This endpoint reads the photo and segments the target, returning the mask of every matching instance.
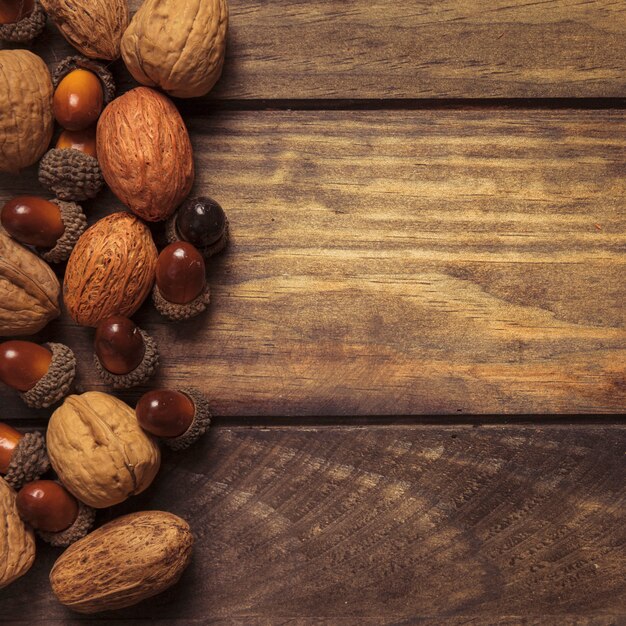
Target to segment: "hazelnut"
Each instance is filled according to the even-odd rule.
[[[66,547],[86,535],[89,531],[95,518],[94,510],[81,503],[58,482],[49,480],[38,480],[24,485],[18,493],[16,501],[18,513],[24,522],[30,525],[46,541],[57,547]]]
[[[75,69],[63,77],[56,88],[53,99],[53,108],[55,118],[60,125],[67,130],[76,131],[84,130],[96,123],[103,109],[104,101],[104,91],[100,80],[93,72],[83,69]]]
[[[50,464],[46,450],[44,436],[39,432],[21,433],[5,423],[0,423],[0,472],[8,484],[15,489],[19,489],[24,483],[35,480],[49,470]]]
[[[192,244],[207,258],[222,251],[226,247],[229,237],[229,225],[228,220],[221,206],[211,198],[205,196],[186,200],[168,222],[166,228],[168,242],[171,243],[182,240]]]
[[[204,259],[197,249],[188,242],[176,242],[169,245],[160,253],[156,268],[156,284],[153,291],[153,300],[157,308],[162,315],[176,321],[190,318],[204,311],[209,301],[209,291],[206,281]]]
[[[58,139],[55,147],[58,150],[70,149],[78,151],[97,159],[96,138],[96,128],[93,126],[86,129],[77,131],[63,130]]]
[[[156,389],[148,392],[141,397],[136,407],[136,413],[139,424],[143,429],[152,434],[163,439],[166,444],[173,449],[180,450],[187,448],[199,438],[209,427],[211,417],[207,401],[202,394],[193,389],[183,389],[179,391],[167,389]]]
[[[28,43],[40,35],[45,26],[46,16],[39,2],[35,0],[0,0],[0,40],[15,43]]]
[[[104,381],[117,389],[133,387],[145,382],[155,373],[159,360],[158,350],[155,342],[150,336],[135,325],[129,318],[119,315],[115,315],[102,320],[97,326],[94,346],[95,350],[95,365]]]
[[[50,406],[66,396],[75,377],[76,359],[70,348],[61,344],[52,343],[42,346],[32,342],[16,340],[12,340],[0,344],[0,380],[9,386],[21,392],[21,397],[27,405],[33,408],[45,408]]]

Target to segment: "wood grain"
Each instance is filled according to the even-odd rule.
[[[294,99],[480,98],[573,97],[626,97],[626,5],[619,0],[433,0],[414,2],[393,2],[386,0],[286,0],[262,1],[230,0],[231,22],[224,77],[210,98],[219,100]],[[34,47],[50,62],[71,53],[71,47],[62,41],[52,26]],[[130,84],[127,74],[118,73],[125,88]],[[141,1],[133,0],[129,3],[135,11]]]
[[[164,356],[158,385],[182,386],[193,383],[210,395],[217,415],[352,415],[624,412],[626,408],[626,212],[626,128],[623,111],[424,111],[420,112],[232,112],[189,121],[199,174],[194,193],[214,195],[228,211],[233,235],[231,248],[209,267],[214,300],[208,315],[181,325],[165,324],[147,303],[137,319],[157,340]],[[40,337],[66,341],[79,354],[81,387],[102,389],[91,362],[91,330],[74,327],[66,317]],[[0,177],[0,202],[14,193],[32,192],[36,184],[28,175],[17,181]],[[1,389],[6,416],[29,416],[13,394]],[[91,219],[116,205],[106,194],[89,209]]]
[[[185,623],[264,624],[620,624],[626,618],[625,427],[558,427],[415,427],[220,429],[185,455],[168,454],[156,483],[143,495],[100,519],[128,510],[165,508],[189,520],[197,540],[193,563],[177,587],[132,609],[101,615],[100,619],[164,620]],[[32,573],[0,593],[0,615],[18,617],[26,623],[58,621],[71,617],[51,596],[46,576],[58,551],[42,547]]]

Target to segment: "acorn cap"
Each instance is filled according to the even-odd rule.
[[[190,388],[186,388],[179,391],[189,397],[195,407],[194,419],[186,432],[179,436],[174,438],[163,438],[162,441],[170,448],[176,451],[180,451],[185,449],[192,445],[201,436],[208,430],[211,420],[211,415],[207,399],[201,393],[194,389]]]
[[[0,40],[12,43],[29,43],[37,37],[43,32],[46,22],[46,15],[38,0],[35,3],[33,12],[28,16],[17,22],[13,23],[0,25]]]
[[[159,355],[156,342],[144,331],[140,329],[139,330],[144,340],[145,350],[144,358],[138,367],[129,373],[124,375],[117,375],[110,372],[104,368],[98,357],[94,353],[94,362],[99,375],[106,384],[113,386],[114,389],[126,389],[140,385],[150,379],[155,372],[159,364]]]
[[[40,256],[49,263],[59,263],[67,260],[78,239],[87,228],[87,220],[79,204],[71,202],[66,202],[58,199],[54,199],[50,201],[58,206],[60,210],[63,223],[65,227],[63,235],[57,240],[56,244],[52,249],[46,250],[39,250]]]
[[[7,473],[4,477],[7,483],[17,491],[26,483],[36,480],[44,474],[50,469],[50,462],[47,453],[44,436],[39,432],[25,433],[20,440],[13,451]]]
[[[116,88],[113,76],[109,70],[102,64],[79,55],[65,57],[56,67],[52,75],[52,80],[55,90],[63,78],[71,72],[77,69],[82,69],[90,71],[98,76],[102,84],[105,106],[109,104],[115,97]]]
[[[38,530],[37,533],[42,539],[54,547],[67,547],[87,535],[93,526],[95,520],[96,510],[78,500],[78,514],[76,519],[72,525],[66,529],[56,533]]]
[[[229,222],[227,217],[225,217],[225,222],[224,231],[221,238],[209,246],[201,247],[194,245],[203,256],[207,259],[223,251],[229,242],[230,236]],[[180,235],[176,227],[176,223],[177,213],[176,213],[170,217],[166,223],[165,233],[168,245],[179,241],[186,241]]]
[[[47,408],[66,396],[75,377],[76,367],[76,359],[72,350],[63,344],[55,343],[45,344],[52,353],[52,360],[48,371],[37,383],[33,388],[26,392],[20,394],[25,403],[32,408]]]
[[[46,153],[40,162],[39,173],[39,182],[47,189],[53,193],[60,199],[66,201],[80,201],[95,197],[104,185],[104,179],[97,159],[78,150],[72,149],[61,149],[53,148]]]
[[[200,295],[191,302],[184,304],[178,304],[167,301],[162,295],[156,283],[152,292],[152,299],[155,306],[161,315],[175,322],[187,320],[200,314],[205,311],[210,301],[210,289],[207,283]]]

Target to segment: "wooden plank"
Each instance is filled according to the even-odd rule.
[[[504,111],[340,112],[231,112],[189,122],[199,171],[195,192],[219,198],[231,218],[233,238],[229,251],[210,265],[213,303],[209,314],[183,325],[164,324],[147,303],[137,320],[156,337],[163,354],[162,374],[155,384],[200,386],[211,396],[218,415],[354,415],[460,413],[554,413],[623,412],[626,407],[626,215],[622,207],[626,191],[626,128],[623,111]],[[40,337],[65,340],[79,354],[81,386],[101,389],[92,364],[91,330],[73,327],[65,318]],[[20,179],[0,178],[0,200],[37,188],[31,172]],[[15,396],[1,390],[7,416],[29,416]],[[116,205],[106,194],[89,213],[91,218]]]
[[[125,510],[166,509],[188,518],[197,538],[194,561],[176,589],[136,607],[100,618],[234,624],[392,624],[404,623],[451,624],[619,624],[626,618],[625,427],[411,427],[221,428],[187,454],[167,454],[163,469],[148,493],[103,516],[102,520]],[[59,621],[71,616],[52,597],[46,577],[58,551],[43,546],[33,572],[0,593],[0,614],[29,623]]]
[[[328,99],[433,98],[626,97],[626,5],[618,0],[542,0],[428,0],[415,3],[390,2],[386,0],[275,0],[271,2],[231,0],[231,28],[224,77],[212,97],[219,99]],[[51,27],[34,48],[50,62],[72,52]],[[127,74],[118,72],[125,87],[129,84]],[[129,3],[134,10],[141,2],[133,0]]]

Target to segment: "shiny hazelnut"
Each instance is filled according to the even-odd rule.
[[[141,397],[136,407],[136,413],[139,424],[143,429],[152,434],[163,439],[168,446],[176,450],[181,450],[187,447],[197,440],[209,428],[211,416],[206,398],[194,389],[173,390],[169,389],[156,389],[148,392]]]
[[[53,248],[64,233],[65,227],[62,217],[61,210],[58,205],[37,196],[19,196],[7,202],[3,207],[0,213],[0,220],[6,232],[22,244],[45,248]]]
[[[53,533],[64,531],[74,523],[78,516],[79,508],[77,500],[61,485],[51,480],[40,480],[25,484],[18,493],[16,503],[18,512],[23,521],[38,530]]]
[[[16,23],[29,16],[33,11],[35,7],[35,0],[0,0],[0,24],[11,24]]]
[[[52,359],[52,352],[46,348],[35,343],[27,341],[13,340],[0,344],[0,381],[19,391],[26,392],[32,389],[48,372]]]
[[[54,93],[53,106],[55,118],[60,125],[69,130],[76,131],[82,130],[96,123],[102,111],[104,103],[104,95],[102,83],[97,75],[90,71],[82,69],[75,69],[66,75],[59,83]]]
[[[221,206],[211,198],[205,197],[200,197],[187,200],[178,210],[176,216],[176,229],[181,239],[190,243],[200,249],[212,246],[225,236],[227,225],[226,216]]]
[[[95,352],[103,367],[108,371],[117,375],[124,375],[136,369],[141,363],[144,357],[146,349],[144,339],[138,327],[128,318],[121,316],[112,316],[101,321],[97,326],[95,338]]]
[[[63,130],[60,135],[55,146],[57,150],[70,149],[76,150],[97,159],[96,138],[96,128],[93,126],[79,131]]]
[[[167,246],[159,256],[156,271],[156,283],[163,298],[169,302],[177,304],[187,304],[196,299],[202,292],[206,284],[204,259],[193,245],[186,242],[177,242]]]
[[[0,423],[0,474],[6,474],[9,468],[10,462],[16,447],[22,438],[22,434],[7,424],[5,423]]]

